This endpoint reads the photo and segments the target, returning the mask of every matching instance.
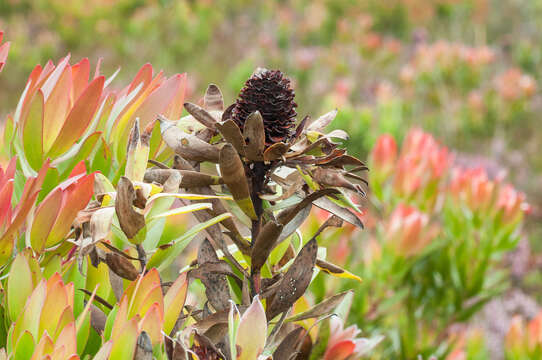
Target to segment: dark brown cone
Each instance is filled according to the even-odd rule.
[[[280,70],[264,70],[257,71],[246,82],[244,87],[241,91],[233,108],[231,117],[239,127],[243,130],[244,124],[248,116],[257,110],[259,111],[263,118],[265,131],[265,137],[266,147],[278,142],[286,142],[290,137],[295,126],[296,110],[297,105],[294,101],[295,92],[290,86],[290,81]]]

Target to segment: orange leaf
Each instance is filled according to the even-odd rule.
[[[186,299],[188,284],[186,273],[184,273],[179,276],[168,290],[164,298],[164,322],[163,327],[166,334],[170,334],[180,314],[185,303]]]
[[[72,100],[78,99],[82,93],[87,87],[89,81],[90,67],[88,58],[84,58],[78,63],[72,66],[73,88],[73,93]]]
[[[47,239],[60,211],[63,201],[63,191],[59,188],[57,188],[48,194],[38,207],[36,211],[30,234],[30,243],[35,252],[41,253],[45,247]]]
[[[104,84],[105,78],[101,76],[91,82],[76,101],[63,124],[61,129],[49,152],[49,156],[56,157],[67,151],[73,144],[79,140],[89,125],[98,107]]]
[[[46,247],[50,247],[58,244],[69,231],[72,223],[80,210],[84,209],[90,200],[93,194],[94,174],[90,174],[80,178],[75,182],[67,187],[64,193],[63,201],[60,210],[53,227],[50,231],[49,235],[45,244]],[[75,178],[67,179],[67,182]]]
[[[161,333],[163,320],[163,314],[158,303],[154,303],[148,310],[143,318],[139,324],[139,329],[140,333],[143,330],[147,332],[152,342],[153,346],[157,344],[162,343],[162,337]]]
[[[44,151],[48,152],[51,148],[61,129],[66,119],[71,103],[70,99],[72,82],[71,67],[65,66],[56,83],[49,82],[56,75],[57,67],[41,88],[44,93],[45,105],[44,109],[43,142]]]

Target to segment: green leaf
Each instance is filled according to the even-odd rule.
[[[157,249],[156,253],[152,256],[147,265],[148,268],[157,267],[158,271],[162,271],[173,262],[173,261],[199,232],[232,216],[230,213],[224,213],[205,222],[195,226],[181,236],[174,240],[170,246]]]
[[[9,316],[13,322],[17,320],[27,301],[33,290],[32,272],[25,256],[21,253],[19,253],[12,264],[8,278],[7,287],[7,304]]]
[[[41,166],[43,161],[43,137],[44,105],[44,98],[42,90],[38,90],[35,94],[30,103],[27,118],[23,121],[22,138],[22,142],[24,153],[29,164],[34,170],[38,170]]]

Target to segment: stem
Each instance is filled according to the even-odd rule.
[[[251,234],[251,246],[253,246],[260,231],[262,221],[263,207],[262,201],[259,196],[262,192],[265,182],[265,178],[267,171],[266,165],[262,162],[254,162],[251,171],[251,198],[255,211],[257,219],[252,221]],[[252,296],[259,293],[261,289],[260,273],[259,271],[251,274],[251,284]]]
[[[142,273],[145,271],[146,267],[146,253],[144,249],[141,244],[137,244],[136,247],[138,255],[138,259],[140,263]]]

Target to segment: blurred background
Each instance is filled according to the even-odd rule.
[[[538,129],[542,107],[539,86],[542,63],[542,0],[292,0],[288,1],[210,0],[195,1],[157,0],[0,0],[0,29],[4,30],[4,40],[12,41],[9,59],[0,79],[0,114],[2,118],[14,109],[29,74],[37,63],[44,64],[49,58],[56,62],[69,52],[75,62],[87,56],[93,65],[102,57],[101,71],[108,77],[121,67],[113,86],[128,83],[140,67],[147,62],[169,74],[188,72],[188,99],[197,102],[210,81],[220,86],[228,103],[233,102],[244,82],[257,66],[280,69],[293,79],[300,117],[309,114],[314,118],[334,108],[340,109],[333,126],[347,130],[352,138],[347,141],[348,151],[365,160],[381,134],[391,134],[400,145],[411,127],[418,127],[431,134],[453,154],[456,163],[471,167],[482,166],[490,179],[503,178],[525,193],[531,209],[523,227],[515,271],[510,283],[538,309],[542,284],[538,269],[542,261],[541,228],[542,132]]]

